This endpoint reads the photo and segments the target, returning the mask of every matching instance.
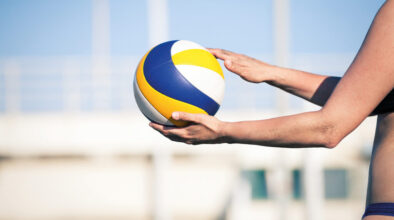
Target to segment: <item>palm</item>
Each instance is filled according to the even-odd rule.
[[[215,117],[202,114],[192,114],[183,112],[179,112],[175,118],[173,113],[173,119],[177,120],[181,120],[191,122],[192,124],[185,127],[178,128],[174,127],[168,127],[154,123],[150,123],[150,126],[161,133],[168,138],[174,141],[184,142],[188,144],[218,143],[222,143],[224,139],[223,138],[220,133],[220,127],[224,124]]]

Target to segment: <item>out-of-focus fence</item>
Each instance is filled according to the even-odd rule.
[[[59,57],[55,58],[9,58],[0,60],[0,219],[203,219],[277,219],[281,218],[304,219],[309,210],[305,209],[307,195],[317,197],[325,209],[319,211],[322,219],[359,219],[364,202],[369,148],[372,142],[374,119],[369,119],[334,150],[287,150],[241,145],[228,145],[191,147],[169,141],[147,126],[148,122],[139,111],[133,99],[132,84],[135,68],[139,57],[113,57],[98,65],[96,60],[86,57]],[[231,121],[259,119],[280,116],[275,110],[277,90],[263,84],[251,84],[226,71],[226,92],[223,104],[218,114],[219,119]],[[351,55],[341,54],[330,55],[300,54],[291,59],[291,66],[318,73],[337,74],[344,72],[351,59]],[[305,104],[297,98],[289,98],[287,115],[305,110]],[[267,61],[273,59],[266,55],[254,56]],[[312,181],[316,187],[307,186],[305,181]]]

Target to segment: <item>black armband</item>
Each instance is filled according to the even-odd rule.
[[[394,90],[392,90],[382,101],[373,111],[370,115],[385,114],[385,113],[394,112]]]

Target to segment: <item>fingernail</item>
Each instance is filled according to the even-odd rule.
[[[151,123],[150,121],[149,126],[152,127],[153,125],[152,121]]]
[[[230,60],[226,60],[226,62],[225,60],[226,66],[231,67],[232,63]]]
[[[173,112],[172,114],[172,118],[176,120],[180,119],[179,118],[179,113],[177,112]]]

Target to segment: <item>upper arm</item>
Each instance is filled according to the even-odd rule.
[[[394,84],[394,1],[387,1],[379,11],[360,50],[355,59],[337,86],[329,99],[321,111],[331,125],[332,129],[331,134],[339,141],[358,126],[376,107],[393,88]]]

